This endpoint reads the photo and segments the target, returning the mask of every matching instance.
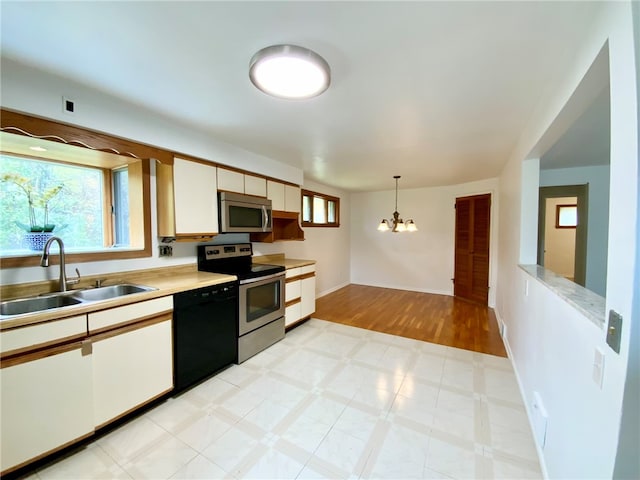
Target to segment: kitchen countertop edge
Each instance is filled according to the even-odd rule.
[[[62,307],[14,316],[8,316],[0,319],[0,331],[8,330],[90,313],[171,295],[185,291],[236,281],[238,277],[231,275],[195,271],[167,277],[154,279],[146,278],[139,283],[157,289],[151,291],[116,297],[112,299],[83,303],[76,305]],[[132,279],[132,283],[138,283]]]

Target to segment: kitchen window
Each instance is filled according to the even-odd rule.
[[[0,252],[3,256],[33,253],[28,246],[26,233],[44,229],[63,239],[67,253],[103,249],[111,247],[130,247],[129,236],[129,195],[127,167],[111,170],[104,168],[2,154],[0,166],[0,178],[2,182],[0,193]]]
[[[30,185],[31,189],[39,195],[32,211],[23,191],[20,197],[20,187],[8,178],[0,184],[0,269],[35,266],[39,265],[41,251],[28,243],[26,232],[20,230],[15,222],[31,227],[42,228],[42,224],[55,225],[52,233],[64,240],[68,263],[78,263],[151,257],[151,163],[154,159],[161,162],[172,161],[172,152],[78,127],[2,109],[0,117],[2,156],[0,164],[0,175],[12,172],[27,181],[38,182]]]
[[[340,198],[324,194],[307,190],[302,190],[302,227],[340,227],[339,219],[340,203]]]

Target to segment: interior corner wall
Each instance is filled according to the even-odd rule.
[[[540,187],[550,186],[588,184],[588,215],[587,238],[586,279],[585,284],[586,288],[602,296],[606,296],[607,258],[608,245],[610,168],[607,164],[603,166],[595,166],[544,170],[540,170]]]
[[[418,228],[417,232],[394,233],[376,231],[382,218],[390,218],[394,210],[395,190],[360,193],[352,193],[351,200],[351,282],[358,284],[447,295],[453,295],[455,224],[455,198],[460,197],[488,193],[492,194],[490,242],[489,305],[495,306],[495,280],[497,264],[497,235],[499,222],[498,211],[497,178],[451,186],[398,190],[398,210],[405,221],[410,218],[414,220]]]
[[[347,285],[350,283],[350,231],[351,217],[350,194],[342,190],[305,180],[303,188],[316,192],[322,193],[340,198],[340,227],[304,227],[304,233],[305,241],[278,242],[270,244],[266,243],[253,243],[254,254],[261,255],[284,253],[286,257],[291,258],[311,259],[316,261],[316,296],[320,297]]]
[[[496,314],[507,327],[506,343],[530,416],[534,392],[540,395],[548,416],[545,445],[539,447],[544,472],[551,478],[612,478],[620,429],[623,392],[628,363],[633,292],[640,290],[640,284],[633,274],[636,262],[638,203],[638,129],[636,88],[637,74],[633,57],[631,2],[604,2],[591,30],[578,49],[568,53],[565,71],[551,72],[550,89],[541,96],[539,108],[533,115],[499,178],[500,218]],[[521,239],[520,234],[522,196],[530,192],[523,183],[523,162],[565,105],[602,48],[609,44],[611,105],[611,182],[608,244],[616,247],[608,249],[606,310],[613,309],[623,316],[621,354],[614,353],[606,343],[606,330],[592,322],[548,288],[519,268]],[[605,354],[605,367],[602,385],[597,385],[592,378],[595,349],[600,349]]]

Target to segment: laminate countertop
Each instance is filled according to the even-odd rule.
[[[123,283],[130,283],[143,285],[155,288],[156,290],[121,296],[106,300],[89,302],[19,315],[7,316],[0,316],[0,331],[41,323],[112,308],[174,294],[180,292],[224,283],[237,280],[237,276],[197,271],[195,265],[173,267],[109,274],[102,285],[107,286]],[[23,298],[28,296],[20,293],[24,291],[24,287],[15,286],[16,297]],[[31,297],[51,290],[40,291],[34,286],[30,291]],[[11,291],[7,286],[2,299],[6,301],[6,291]]]
[[[252,259],[254,263],[272,264],[273,265],[283,266],[287,269],[297,268],[305,266],[317,264],[315,260],[285,258],[283,254],[272,255],[256,256]]]

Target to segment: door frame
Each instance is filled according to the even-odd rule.
[[[584,287],[586,282],[587,229],[588,225],[588,188],[589,184],[573,185],[539,187],[538,226],[538,236],[537,265],[544,266],[545,227],[546,215],[546,201],[548,198],[571,197],[576,197],[577,201],[578,223],[576,229],[575,258],[574,261],[574,282]]]

